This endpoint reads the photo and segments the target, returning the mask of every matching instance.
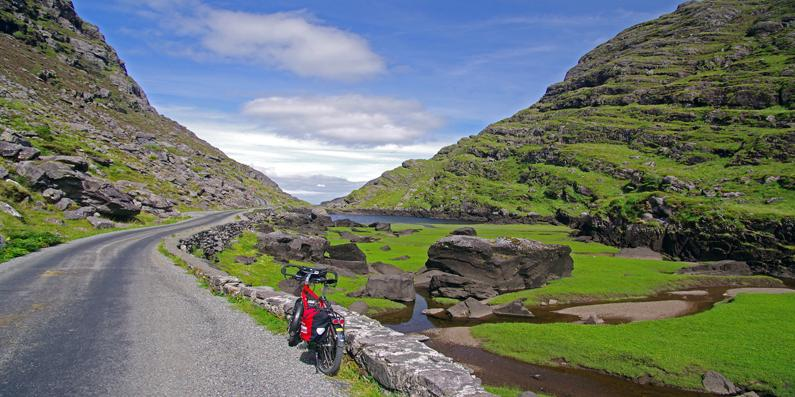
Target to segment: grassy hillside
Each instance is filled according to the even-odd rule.
[[[795,214],[795,113],[792,108],[795,84],[795,6],[789,1],[710,0],[684,3],[675,12],[628,29],[583,56],[562,82],[552,85],[538,103],[440,151],[430,160],[410,161],[327,206],[335,209],[397,211],[430,215],[522,220],[553,216],[605,241],[617,245],[648,245],[681,258],[717,259],[735,257],[752,261],[761,271],[792,275]],[[725,234],[734,235],[728,240],[717,238]]]
[[[258,171],[232,160],[179,124],[159,114],[149,103],[141,87],[128,76],[123,62],[106,42],[97,27],[83,20],[76,14],[71,1],[0,1],[0,202],[16,211],[0,211],[0,257],[10,256],[14,243],[31,248],[96,232],[84,219],[64,219],[67,211],[97,208],[102,215],[113,218],[122,212],[101,208],[106,202],[114,201],[125,205],[123,221],[134,224],[151,224],[161,218],[174,217],[184,210],[294,205],[306,205],[280,190],[276,184]],[[90,197],[88,182],[103,188],[101,192]],[[22,244],[29,236],[42,244]],[[47,187],[60,191],[44,197]],[[46,177],[39,177],[37,172],[50,169]],[[72,200],[58,203],[61,196]],[[10,240],[5,252],[3,240]]]

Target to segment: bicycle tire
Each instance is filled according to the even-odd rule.
[[[297,345],[301,342],[300,335],[300,328],[301,318],[303,314],[303,304],[300,298],[295,301],[295,303],[290,317],[288,323],[287,333],[288,345],[292,347]]]
[[[318,371],[329,376],[333,376],[337,374],[340,368],[343,356],[345,352],[345,343],[344,338],[338,338],[337,333],[334,329],[334,327],[330,327],[330,331],[322,343],[317,344],[315,351],[315,366]]]

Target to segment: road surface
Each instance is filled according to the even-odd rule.
[[[171,263],[156,251],[162,238],[177,232],[222,221],[235,212],[205,214],[179,224],[105,234],[46,249],[0,265],[0,396],[65,396],[69,395],[154,396],[297,396],[301,395],[332,396],[346,394],[340,384],[315,372],[312,365],[301,361],[302,351],[288,347],[283,336],[272,335],[254,323],[247,315],[235,310],[226,300],[198,287],[196,279]]]

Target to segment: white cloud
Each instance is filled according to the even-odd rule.
[[[157,0],[147,0],[143,2],[145,9],[136,10],[139,14],[162,21],[162,26],[188,38],[187,43],[158,43],[157,45],[176,55],[183,55],[197,60],[224,59],[254,63],[289,71],[298,75],[334,80],[353,81],[369,78],[384,72],[386,68],[383,59],[372,50],[366,40],[358,35],[318,22],[304,12],[250,13],[215,8],[195,0],[173,2]],[[194,42],[198,45],[189,45]]]
[[[214,145],[239,162],[253,166],[266,172],[269,176],[288,177],[315,175],[333,176],[356,182],[364,182],[379,176],[384,171],[399,166],[404,160],[412,158],[430,158],[441,148],[454,142],[454,138],[410,144],[393,143],[373,146],[347,145],[343,143],[331,144],[321,139],[309,139],[278,135],[263,129],[258,123],[250,122],[231,114],[215,113],[184,107],[157,106],[161,112],[185,125],[203,139]],[[300,190],[317,190],[306,188]]]
[[[270,97],[256,99],[247,103],[243,109],[244,114],[258,118],[280,135],[302,138],[318,139],[322,141],[364,145],[373,145],[395,143],[404,143],[416,140],[441,125],[441,120],[427,111],[417,102],[377,96],[346,95],[342,96],[310,97]]]

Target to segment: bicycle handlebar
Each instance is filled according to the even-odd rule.
[[[282,266],[281,271],[282,274],[285,279],[290,278],[309,284],[313,284],[336,285],[338,281],[338,274],[334,271],[327,269],[314,268],[310,267],[287,264]],[[291,273],[287,270],[291,268],[295,268],[297,272]],[[328,275],[333,275],[333,278],[329,278]]]

